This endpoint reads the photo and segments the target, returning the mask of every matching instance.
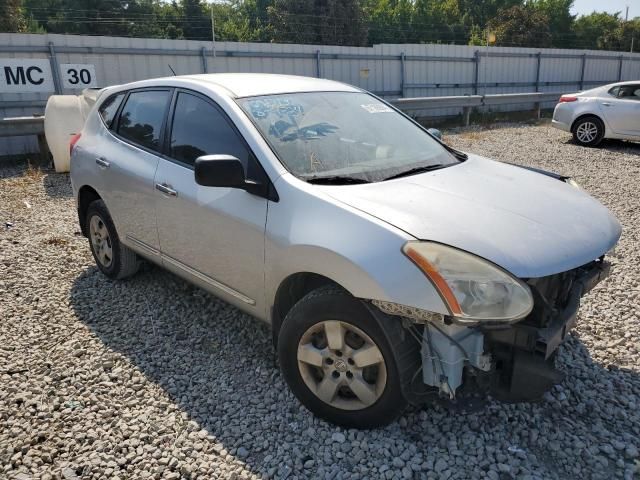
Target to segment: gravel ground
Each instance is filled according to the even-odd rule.
[[[560,350],[559,362],[568,377],[538,404],[503,405],[489,400],[472,404],[439,404],[411,411],[386,429],[367,432],[341,429],[312,417],[289,393],[275,364],[268,328],[228,305],[154,267],[125,282],[111,282],[97,272],[85,238],[80,237],[68,176],[30,171],[20,167],[0,167],[0,478],[121,478],[440,478],[541,479],[640,478],[640,415],[640,248],[640,145],[608,143],[599,149],[586,149],[570,144],[568,135],[545,126],[502,126],[491,130],[447,131],[447,141],[461,149],[508,161],[545,168],[572,176],[616,214],[624,226],[613,275],[584,299],[578,329]]]

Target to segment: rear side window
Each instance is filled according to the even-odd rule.
[[[125,92],[122,92],[111,96],[104,101],[101,105],[99,109],[99,113],[101,117],[107,128],[111,129],[118,109],[125,95]]]
[[[118,128],[118,132],[121,136],[134,142],[142,146],[155,150],[160,150],[160,136],[167,105],[170,95],[170,91],[139,91],[137,92],[132,92],[127,99],[119,119]]]
[[[170,157],[192,166],[198,157],[209,154],[225,154],[232,155],[241,160],[248,175],[252,164],[249,151],[242,140],[221,112],[212,104],[196,96],[185,93],[179,93],[176,103],[173,118],[170,145]]]

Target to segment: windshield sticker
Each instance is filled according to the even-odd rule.
[[[362,104],[361,107],[370,113],[383,113],[392,112],[393,110],[389,107],[387,105],[381,104]]]
[[[294,104],[290,99],[282,98],[273,98],[275,99],[263,98],[265,99],[254,100],[249,103],[249,108],[253,117],[257,119],[263,119],[271,115],[275,115],[278,117],[293,117],[301,115],[303,112],[303,107],[298,104]]]

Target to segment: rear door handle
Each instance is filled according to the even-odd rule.
[[[178,195],[176,190],[174,190],[169,186],[165,184],[163,184],[155,183],[155,188],[164,194],[169,196],[176,197]]]
[[[95,161],[98,166],[104,169],[108,168],[110,167],[110,163],[103,157],[100,157],[95,159]]]

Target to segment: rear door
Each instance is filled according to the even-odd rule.
[[[163,264],[168,268],[248,311],[260,312],[264,307],[264,237],[268,200],[235,188],[199,186],[195,181],[194,164],[197,157],[209,154],[230,154],[241,160],[249,178],[256,179],[263,173],[250,149],[223,110],[209,98],[187,90],[177,90],[170,110],[165,157],[160,163],[155,178],[155,192],[158,229]]]
[[[139,249],[150,255],[159,255],[159,243],[156,224],[154,179],[164,138],[164,127],[172,93],[171,89],[152,88],[129,91],[112,126],[114,137],[105,150],[100,152],[96,162],[105,180],[103,195],[106,204],[114,220],[120,238],[133,247]]]
[[[631,135],[636,136],[640,135],[640,84],[615,86],[599,100],[602,112],[608,125],[615,133],[623,135]]]

